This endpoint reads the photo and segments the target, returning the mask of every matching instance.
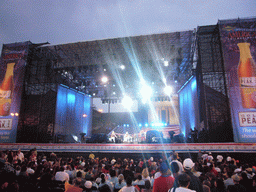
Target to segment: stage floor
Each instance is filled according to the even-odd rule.
[[[126,143],[118,144],[112,144],[106,143],[102,144],[82,143],[49,143],[45,144],[41,143],[0,143],[0,150],[16,150],[20,149],[23,151],[28,151],[35,148],[40,152],[82,152],[86,153],[90,152],[97,153],[139,153],[137,154],[146,153],[169,153],[174,150],[179,153],[197,153],[199,150],[204,151],[216,153],[256,153],[256,143],[184,143],[162,144],[124,144]]]

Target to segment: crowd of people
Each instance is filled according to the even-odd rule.
[[[61,157],[54,153],[49,154],[46,157],[43,153],[38,155],[36,148],[28,152],[16,151],[1,151],[0,154],[0,191],[9,192],[51,191],[80,192],[176,192],[237,192],[249,192],[256,191],[256,167],[249,163],[245,163],[241,164],[238,160],[231,157],[199,151],[196,159],[188,158],[183,159],[174,151],[170,154],[160,154],[159,158],[153,157],[141,159],[133,159],[129,158],[121,159],[116,157],[110,158],[101,158],[97,157],[92,153],[86,156],[81,156],[74,158],[67,158]]]

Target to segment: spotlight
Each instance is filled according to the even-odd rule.
[[[102,77],[101,81],[104,83],[108,82],[108,78],[106,77]]]
[[[85,114],[83,114],[84,119],[86,117],[88,116]]]
[[[19,114],[17,113],[15,113],[15,116],[19,116]]]
[[[11,117],[12,116],[16,115],[14,113],[10,113]]]
[[[165,67],[169,66],[169,62],[168,61],[164,61],[164,65]]]
[[[166,86],[164,89],[164,93],[167,95],[171,95],[172,91],[172,87],[170,86]]]
[[[123,70],[126,68],[124,67],[126,66],[122,65],[119,67]]]

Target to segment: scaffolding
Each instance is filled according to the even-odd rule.
[[[210,138],[209,142],[232,141],[233,137],[231,121],[227,88],[226,82],[226,78],[222,53],[221,46],[220,35],[218,25],[212,25],[210,26],[204,26],[198,27],[197,34],[197,38],[198,60],[196,68],[197,77],[199,86],[199,90],[200,120],[204,124],[204,128],[209,131]]]
[[[55,115],[56,95],[57,84],[54,71],[53,66],[57,59],[55,55],[46,47],[41,47],[42,44],[31,44],[29,50],[27,61],[26,70],[24,80],[24,88],[22,96],[22,100],[21,104],[20,115],[18,126],[17,137],[17,142],[51,142],[52,138]]]

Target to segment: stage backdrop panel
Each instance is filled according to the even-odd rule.
[[[69,137],[70,136],[76,136],[80,142],[81,137],[80,133],[86,133],[86,135],[90,135],[91,131],[91,124],[92,120],[91,109],[91,97],[88,96],[75,90],[59,85],[58,88],[56,110],[55,124],[54,131],[55,135],[61,135]]]
[[[0,143],[16,143],[17,128],[19,115],[20,112],[21,96],[23,88],[24,76],[27,57],[30,42],[21,42],[23,43],[4,44],[3,46],[1,58],[0,63]]]
[[[223,20],[219,21],[219,28],[220,30],[222,47],[223,51],[224,63],[228,81],[228,86],[230,106],[234,137],[234,142],[256,142],[256,67],[255,63],[256,57],[256,17],[251,19]]]
[[[182,134],[186,137],[190,130],[190,129],[194,130],[194,128],[199,128],[199,112],[198,103],[197,84],[196,77],[192,77],[182,88],[179,92],[179,97],[180,117],[180,130]]]

